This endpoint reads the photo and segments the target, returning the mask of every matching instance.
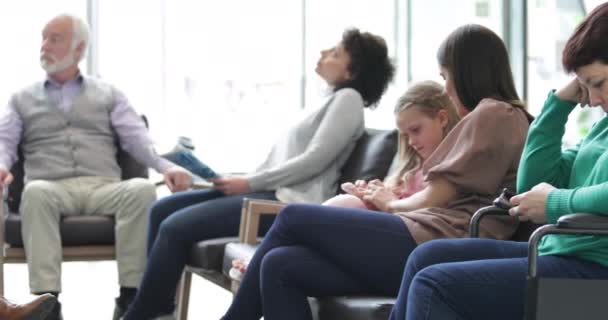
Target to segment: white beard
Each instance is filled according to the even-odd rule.
[[[74,50],[70,50],[66,56],[62,59],[58,61],[55,57],[49,54],[47,55],[55,61],[54,63],[50,63],[42,56],[45,54],[41,54],[40,61],[41,67],[45,70],[47,74],[52,74],[63,71],[70,67],[75,63]]]

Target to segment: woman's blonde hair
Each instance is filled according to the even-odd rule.
[[[442,85],[434,81],[425,81],[419,82],[409,87],[405,94],[400,97],[394,109],[394,114],[396,115],[412,107],[425,114],[432,119],[436,118],[439,112],[444,109],[447,113],[448,121],[443,133],[444,138],[460,119],[452,102],[446,93]],[[399,138],[398,151],[400,164],[399,169],[391,176],[386,180],[390,185],[397,185],[411,178],[422,164],[422,160],[420,156],[413,147],[409,144],[406,136],[400,133]]]

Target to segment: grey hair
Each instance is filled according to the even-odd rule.
[[[84,42],[84,48],[81,55],[80,54],[79,61],[81,61],[85,57],[86,53],[89,43],[89,39],[90,33],[88,24],[84,20],[77,16],[70,14],[64,14],[60,15],[71,19],[73,31],[71,48],[73,50],[77,47],[80,42]]]

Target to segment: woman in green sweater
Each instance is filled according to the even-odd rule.
[[[564,70],[576,73],[576,79],[560,90],[550,93],[541,113],[530,128],[519,168],[517,186],[519,194],[511,199],[512,208],[509,213],[523,221],[530,220],[536,223],[554,223],[563,215],[582,212],[608,216],[608,116],[595,124],[588,135],[574,148],[562,152],[561,143],[568,116],[577,105],[600,107],[608,113],[608,41],[608,3],[604,3],[591,12],[579,25],[567,43],[563,53]],[[430,241],[417,247],[408,259],[398,299],[390,319],[523,319],[527,266],[527,243],[484,239],[451,239]],[[608,237],[568,235],[550,235],[543,238],[539,248],[538,271],[546,277],[608,279]]]

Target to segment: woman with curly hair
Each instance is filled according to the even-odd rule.
[[[357,140],[364,132],[364,107],[375,107],[394,75],[394,67],[388,56],[387,44],[381,37],[354,29],[345,30],[341,40],[336,46],[322,51],[315,70],[333,90],[324,105],[298,123],[276,143],[265,162],[255,172],[245,175],[221,177],[212,180],[214,188],[210,190],[196,190],[179,193],[159,200],[151,209],[148,240],[148,263],[139,290],[123,319],[136,320],[169,317],[174,310],[174,303],[177,284],[187,260],[188,254],[193,244],[208,239],[238,235],[242,198],[279,200],[287,203],[294,202],[320,203],[334,195],[337,186],[341,168],[354,148]],[[270,226],[273,221],[270,217],[261,221],[262,235]]]

